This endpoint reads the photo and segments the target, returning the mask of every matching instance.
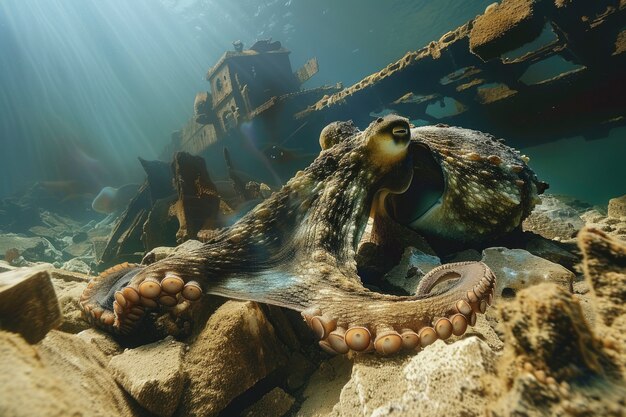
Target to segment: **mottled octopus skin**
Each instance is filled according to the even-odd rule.
[[[373,292],[363,287],[356,272],[355,253],[375,201],[383,201],[386,195],[405,191],[411,182],[413,171],[412,152],[409,152],[410,130],[407,120],[398,116],[386,116],[375,121],[363,132],[351,128],[340,131],[333,128],[323,134],[333,136],[331,141],[320,140],[325,148],[309,167],[297,173],[285,186],[238,221],[198,249],[176,254],[141,269],[126,267],[133,276],[113,277],[108,272],[93,280],[83,294],[81,304],[91,321],[110,330],[128,333],[141,323],[141,309],[153,307],[164,293],[169,305],[173,297],[162,292],[143,302],[138,295],[153,291],[165,277],[178,289],[179,284],[173,276],[180,277],[185,283],[196,282],[204,293],[277,305],[299,311],[320,339],[320,346],[331,353],[375,350],[383,354],[394,353],[403,347],[412,349],[432,343],[436,339],[462,334],[467,326],[475,323],[476,313],[483,312],[493,299],[495,277],[484,263],[460,263],[441,266],[424,277],[415,296],[402,297]],[[456,280],[447,291],[438,291],[435,287],[441,280]],[[182,290],[173,296],[179,302],[187,303]],[[110,288],[116,284],[118,293]]]
[[[500,237],[518,227],[540,201],[538,197],[547,187],[546,183],[538,181],[536,175],[527,165],[528,158],[490,135],[477,131],[443,125],[419,127],[412,129],[412,140],[427,148],[428,156],[433,158],[442,176],[443,193],[437,203],[426,212],[418,215],[411,210],[418,198],[417,193],[424,192],[418,189],[426,181],[416,178],[408,191],[400,195],[390,196],[385,206],[389,216],[419,232],[423,236],[464,242],[470,244],[482,242]],[[434,169],[415,162],[415,176],[424,177]]]

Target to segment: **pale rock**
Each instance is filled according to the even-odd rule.
[[[0,254],[4,255],[8,249],[17,249],[20,255],[24,257],[28,261],[45,261],[49,262],[62,261],[63,256],[61,252],[56,249],[50,242],[50,241],[42,237],[27,237],[12,233],[0,235]]]
[[[536,206],[533,211],[523,222],[523,230],[536,233],[548,239],[560,238],[561,239],[568,239],[574,237],[579,230],[583,227],[585,223],[580,217],[580,211],[562,201],[560,197],[552,195],[541,195],[542,204]]]
[[[19,268],[3,260],[0,260],[0,273],[3,272],[9,271]]]
[[[82,260],[78,258],[74,258],[62,264],[61,269],[67,270],[73,272],[77,272],[85,274],[89,274],[91,270],[90,266],[88,265]]]
[[[77,337],[95,346],[108,357],[109,357],[121,354],[123,350],[121,346],[113,339],[112,335],[96,328],[89,328],[76,334]]]
[[[591,209],[581,214],[580,217],[585,223],[597,223],[603,220],[606,216],[595,209]]]
[[[414,294],[419,282],[428,272],[436,267],[441,265],[440,259],[436,256],[426,254],[413,247],[407,247],[404,251],[400,262],[385,275],[385,280],[394,287],[399,288],[408,294]]]
[[[18,335],[6,332],[0,332],[0,355],[11,360],[0,360],[0,384],[2,391],[0,398],[0,416],[20,417],[42,416],[51,417],[79,416],[104,417],[112,416],[129,417],[138,415],[126,394],[116,383],[105,367],[107,360],[102,353],[74,335],[53,330],[37,345],[29,345]]]
[[[258,305],[252,302],[228,301],[215,311],[190,347],[183,363],[189,382],[175,416],[201,416],[206,417],[215,416],[236,397],[251,387],[270,373],[286,364],[287,360],[285,349],[276,336],[273,328]]]
[[[163,417],[170,417],[177,408],[182,394],[185,377],[183,369],[183,358],[185,345],[169,337],[161,341],[125,350],[122,354],[112,357],[109,363],[108,367],[115,379],[140,405],[156,415]]]
[[[384,358],[363,355],[356,358],[350,382],[343,388],[340,401],[333,410],[332,417],[375,416],[415,417],[424,416],[483,416],[488,403],[492,383],[495,379],[495,355],[486,343],[475,337],[470,337],[451,344],[439,340],[416,355],[407,357]]]
[[[482,261],[488,265],[496,276],[497,299],[501,296],[508,297],[513,296],[522,289],[530,286],[548,282],[555,283],[571,292],[572,292],[572,284],[575,276],[572,272],[560,265],[534,255],[522,249],[508,249],[501,246],[484,249]]]
[[[93,256],[93,244],[89,241],[83,241],[78,243],[74,243],[69,237],[71,243],[63,249],[63,254],[70,258],[84,257],[89,256]]]

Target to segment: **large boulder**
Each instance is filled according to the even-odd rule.
[[[0,415],[15,417],[45,416],[50,417],[81,416],[107,417],[112,416],[129,417],[138,415],[128,397],[106,369],[107,357],[87,343],[72,335],[52,330],[40,344],[35,346],[29,344],[17,334],[0,331],[0,353],[4,359],[0,363],[0,384],[2,391],[0,398]]]
[[[285,364],[287,360],[285,349],[276,336],[274,329],[258,305],[252,302],[227,301],[212,315],[204,328],[192,344],[185,358],[184,367],[188,377],[188,384],[175,416],[201,416],[206,417],[215,416],[235,398],[272,372]]]
[[[504,352],[499,365],[502,382],[502,390],[497,401],[489,407],[498,415],[516,415],[535,416],[558,415],[624,415],[623,379],[618,375],[618,369],[604,345],[584,318],[581,306],[571,294],[555,284],[545,283],[535,287],[522,290],[512,302],[502,304],[500,310],[506,343]]]

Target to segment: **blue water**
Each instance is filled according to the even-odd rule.
[[[340,82],[349,85],[395,61],[409,50],[416,50],[481,13],[492,1],[426,0],[383,1],[365,0],[283,0],[277,1],[227,0],[4,0],[0,4],[0,135],[3,151],[0,157],[0,197],[15,193],[35,181],[80,179],[96,190],[104,186],[140,181],[143,174],[136,158],[155,159],[169,141],[171,132],[178,130],[192,114],[195,93],[209,88],[204,76],[208,68],[216,62],[224,51],[232,49],[232,40],[241,39],[247,48],[258,39],[271,37],[292,51],[291,60],[294,69],[316,56],[321,69],[304,87],[311,87]],[[566,140],[525,150],[536,162],[535,169],[553,185],[552,191],[569,193],[602,205],[608,198],[624,193],[623,184],[615,178],[626,178],[626,167],[617,165],[609,174],[601,168],[616,158],[615,148],[624,151],[624,130],[616,130],[608,140],[589,142]],[[572,181],[576,175],[585,178],[585,182]],[[591,160],[583,156],[590,152],[597,156]]]

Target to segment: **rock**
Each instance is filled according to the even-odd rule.
[[[526,234],[531,235],[527,240],[525,246],[525,250],[539,257],[561,265],[573,271],[574,266],[580,262],[580,257],[565,249],[566,245],[531,233]]]
[[[606,216],[595,209],[591,209],[581,214],[580,217],[585,223],[597,223],[601,221],[606,218]]]
[[[0,360],[0,384],[2,391],[0,398],[0,414],[4,416],[19,417],[42,416],[53,417],[76,416],[87,416],[102,417],[111,416],[130,417],[135,415],[128,398],[105,368],[106,357],[87,343],[71,335],[52,330],[40,344],[35,346],[29,345],[18,335],[6,332],[0,332],[0,355],[11,360]]]
[[[617,366],[605,350],[602,341],[597,338],[584,317],[579,303],[564,289],[554,284],[545,283],[532,288],[521,290],[513,302],[501,304],[500,310],[506,343],[505,350],[500,362],[503,392],[497,402],[489,408],[497,415],[525,415],[532,416],[555,415],[615,415],[614,410],[623,410],[624,402],[621,381],[616,380]]]
[[[67,257],[72,258],[83,257],[93,255],[93,244],[89,241],[83,241],[79,243],[73,243],[64,248],[63,252]]]
[[[595,339],[591,329],[584,318],[580,306],[568,292],[553,283],[544,283],[533,288],[520,291],[515,300],[500,307],[501,318],[504,325],[506,345],[505,354],[511,356],[510,360],[521,365],[525,360],[544,370],[556,378],[571,378],[576,375],[602,375],[611,365],[603,350],[601,343]]]
[[[404,251],[400,262],[385,275],[386,282],[395,288],[399,289],[406,294],[413,295],[421,278],[433,269],[441,264],[440,259],[436,256],[426,254],[412,247],[407,247]]]
[[[469,327],[463,337],[467,337],[476,336],[486,343],[494,352],[498,352],[502,350],[504,346],[504,343],[498,335],[496,329],[498,326],[498,322],[493,309],[488,309],[486,315],[478,315],[475,326]]]
[[[142,406],[151,412],[162,417],[168,417],[173,414],[179,403],[182,393],[185,379],[182,362],[185,345],[170,338],[158,342],[126,350],[121,354],[113,357],[108,364],[108,368],[118,383]]]
[[[276,387],[264,396],[253,405],[245,410],[241,414],[242,417],[282,417],[289,411],[295,402],[295,399],[280,388]]]
[[[123,350],[121,346],[114,340],[111,334],[105,332],[95,328],[89,328],[76,334],[77,337],[95,346],[104,354],[108,357],[119,355]]]
[[[48,272],[29,269],[18,269],[0,274],[0,325],[2,329],[20,333],[29,343],[35,343],[44,338],[48,331],[58,326],[61,322],[61,313],[58,301]]]
[[[0,331],[0,353],[4,359],[0,363],[0,386],[2,386],[2,395],[0,395],[0,414],[14,417],[39,415],[44,416],[59,417],[71,415],[82,415],[83,411],[78,404],[73,401],[72,397],[61,379],[62,375],[57,375],[45,366],[41,359],[35,346],[29,344],[18,334]]]
[[[79,306],[79,301],[81,296],[91,277],[87,275],[75,272],[43,266],[40,268],[45,268],[49,271],[58,299],[61,309],[63,320],[59,328],[60,330],[71,333],[77,333],[91,327],[87,321],[83,318],[83,313]]]
[[[6,261],[0,260],[0,273],[17,269],[17,267],[12,265]]]
[[[622,211],[623,207],[622,206],[626,201],[626,194],[625,196],[613,199],[609,201],[609,207],[610,213],[608,216],[604,215],[598,210],[590,210],[582,214],[581,217],[586,223],[586,227],[596,229],[605,232],[610,235],[618,238],[626,242],[626,217]]]
[[[440,339],[413,357],[383,358],[362,355],[355,358],[351,380],[342,390],[340,402],[335,407],[332,416],[385,416],[389,415],[410,417],[419,416],[483,416],[485,407],[490,402],[490,381],[495,379],[495,355],[486,343],[475,337],[471,337],[448,345]]]
[[[61,252],[57,250],[47,239],[40,237],[26,237],[11,233],[0,235],[0,254],[5,254],[10,249],[17,249],[20,255],[29,261],[43,261],[50,262],[61,261],[63,257]]]
[[[506,298],[513,296],[519,291],[524,288],[546,282],[552,282],[557,284],[571,292],[573,281],[575,277],[573,273],[562,266],[536,256],[522,249],[509,249],[502,247],[494,247],[483,250],[483,256],[482,261],[486,263],[496,275],[496,288],[500,295]]]
[[[74,258],[64,263],[61,268],[73,272],[77,272],[85,274],[89,274],[91,270],[90,266],[80,259]]]
[[[604,233],[594,229],[584,228],[579,235],[579,243],[583,256],[583,268],[586,280],[591,292],[601,326],[599,326],[598,332],[611,341],[610,345],[615,345],[616,351],[612,350],[609,352],[616,361],[622,364],[623,371],[626,375],[626,355],[619,353],[620,349],[626,349],[626,243],[611,237]]]
[[[316,369],[315,365],[306,357],[299,352],[295,351],[290,355],[287,367],[287,375],[285,383],[288,390],[293,391],[297,390],[307,382],[308,378]]]
[[[523,230],[533,232],[542,236],[548,239],[553,239],[557,238],[564,240],[574,237],[580,228],[584,226],[584,221],[580,218],[581,210],[571,205],[576,203],[568,204],[562,200],[568,200],[559,196],[549,195],[541,195],[541,204],[536,206],[534,210],[522,224]]]
[[[184,367],[188,375],[189,382],[183,396],[180,406],[176,412],[176,416],[215,416],[236,397],[273,371],[284,365],[287,361],[284,349],[276,337],[274,330],[257,304],[253,302],[228,301],[216,310],[191,346],[185,358]]]
[[[626,195],[615,198],[609,200],[608,207],[608,216],[618,219],[622,217],[626,216]]]
[[[97,263],[101,263],[102,259],[102,257],[106,248],[108,240],[108,237],[93,237],[92,240],[94,252],[94,256],[95,260]]]
[[[343,386],[350,381],[352,366],[352,361],[343,355],[340,355],[321,363],[319,367],[309,380],[306,388],[303,393],[304,400],[295,416],[302,417],[325,417],[330,416],[334,406],[340,401],[340,394]]]

